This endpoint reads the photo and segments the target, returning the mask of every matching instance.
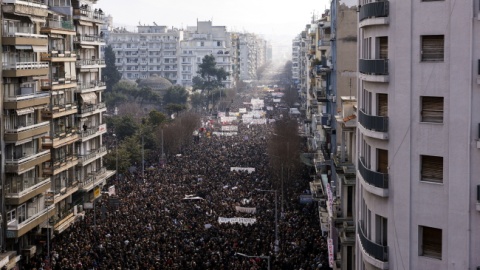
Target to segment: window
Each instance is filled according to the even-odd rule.
[[[431,258],[442,259],[442,230],[440,229],[424,226],[419,226],[419,242],[421,246],[419,248],[420,256],[430,257]]]
[[[435,182],[442,183],[443,181],[443,157],[433,156],[422,155],[421,158],[421,181]]]
[[[444,35],[424,35],[426,36],[421,36],[421,61],[444,61]]]
[[[444,98],[442,97],[434,97],[424,96],[422,97],[421,98],[421,122],[442,123],[443,123],[444,100]]]

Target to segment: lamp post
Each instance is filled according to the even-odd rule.
[[[116,159],[116,170],[115,175],[116,173],[115,180],[118,181],[118,140],[116,134],[113,134],[113,135],[115,139],[115,143]]]
[[[274,251],[276,255],[277,255],[280,249],[279,245],[278,228],[278,195],[277,190],[270,190],[256,189],[257,191],[264,192],[273,192],[275,196],[275,238]]]
[[[235,255],[236,255],[248,258],[256,258],[267,259],[268,266],[268,270],[270,270],[270,256],[261,255],[257,256],[248,255],[243,253],[235,253]]]

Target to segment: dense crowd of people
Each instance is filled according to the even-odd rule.
[[[239,124],[239,134],[235,136],[203,136],[196,142],[183,149],[182,153],[169,156],[166,164],[160,165],[152,160],[147,166],[143,177],[140,171],[126,174],[120,179],[112,179],[108,185],[115,185],[116,195],[120,202],[119,206],[110,204],[110,196],[105,194],[97,204],[95,227],[93,220],[93,212],[89,209],[84,219],[75,223],[65,232],[55,237],[51,244],[51,269],[267,269],[269,263],[271,269],[328,269],[326,239],[322,237],[315,204],[301,204],[297,196],[307,188],[309,179],[301,180],[286,200],[283,214],[278,206],[278,229],[279,247],[276,251],[275,194],[272,187],[266,156],[266,134],[271,125],[249,125]],[[252,224],[232,223],[219,223],[219,218],[239,217],[256,221]],[[238,170],[232,172],[231,167],[254,168],[253,172]],[[250,211],[238,211],[239,207]]]

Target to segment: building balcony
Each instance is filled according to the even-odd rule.
[[[52,217],[55,213],[55,207],[56,206],[52,205],[32,215],[23,221],[19,223],[17,219],[13,222],[8,223],[7,228],[7,238],[17,238],[25,234],[47,220],[48,217]]]
[[[77,105],[73,103],[69,104],[58,104],[54,105],[53,104],[51,108],[46,108],[42,110],[42,117],[45,118],[57,118],[77,113],[78,109],[77,110]]]
[[[41,29],[41,33],[51,34],[70,35],[75,35],[76,33],[74,25],[72,21],[62,21],[58,20],[48,19],[45,24]]]
[[[375,138],[384,140],[388,139],[388,128],[389,118],[386,116],[379,116],[369,115],[364,112],[361,108],[358,112],[358,123],[361,124],[357,127],[366,135]]]
[[[50,125],[49,121],[44,121],[46,122],[35,123],[37,124],[31,124],[23,126],[19,126],[15,127],[12,129],[7,128],[5,129],[4,140],[8,142],[16,142],[44,134],[48,134],[48,133],[50,129]]]
[[[5,62],[2,67],[3,71],[3,77],[18,77],[37,76],[41,76],[48,75],[49,71],[49,66],[48,62],[18,62],[15,61],[11,62]]]
[[[40,80],[41,84],[41,89],[44,90],[59,90],[72,88],[76,88],[76,77],[65,77],[65,75],[61,76],[55,75],[55,73],[53,77],[52,75],[52,80],[48,79],[42,79]]]
[[[92,81],[89,83],[85,82],[81,82],[77,83],[77,87],[75,91],[75,93],[86,93],[90,92],[106,90],[106,83],[102,81]]]
[[[357,232],[357,237],[360,249],[362,254],[363,260],[367,262],[380,269],[389,269],[388,262],[388,246],[384,246],[376,243],[368,239],[363,231],[361,224],[363,222],[359,219],[357,226],[358,234]]]
[[[47,202],[47,197],[46,199],[46,203],[51,204],[57,204],[76,192],[78,191],[79,187],[79,182],[76,180],[67,180],[67,182],[65,186],[59,187],[54,187],[53,185],[53,181],[55,180],[52,180],[52,186],[49,193],[48,191],[47,194],[48,196],[50,192],[50,195]]]
[[[40,17],[48,17],[48,0],[2,0],[2,10],[4,13],[19,14]]]
[[[388,59],[359,59],[359,78],[366,81],[377,82],[389,82]]]
[[[43,173],[46,175],[56,175],[77,165],[78,161],[77,155],[73,154],[72,155],[68,155],[67,157],[50,162],[44,163],[43,169]]]
[[[41,56],[41,61],[58,62],[73,62],[77,60],[77,56],[75,52],[67,51],[63,51],[53,50],[49,52],[51,53],[42,53]]]
[[[21,28],[16,30],[20,32],[6,32],[2,34],[2,45],[8,45],[12,46],[19,45],[23,45],[42,46],[46,47],[48,44],[48,35],[46,35],[31,33],[31,28],[23,27],[26,29],[22,29],[22,27],[18,27]]]
[[[83,129],[79,131],[78,132],[82,142],[89,140],[92,138],[106,133],[106,124],[103,124],[95,127]]]
[[[7,157],[5,159],[5,172],[10,173],[15,173],[20,174],[51,159],[51,155],[49,150],[44,150],[37,153],[25,153],[20,157],[15,157],[11,158]]]
[[[62,213],[58,213],[58,214],[54,219],[54,231],[57,235],[63,232],[71,226],[75,221],[77,217],[74,212],[74,208],[64,210]]]
[[[320,89],[322,90],[317,90],[316,93],[316,97],[318,102],[326,102],[328,101],[328,97],[326,91],[326,89]]]
[[[27,201],[36,196],[44,193],[50,188],[51,184],[50,178],[36,178],[36,180],[34,185],[28,187],[24,187],[24,189],[20,191],[15,190],[7,187],[5,191],[6,192],[5,197],[5,203],[11,205],[20,205]],[[29,182],[28,180],[24,182]]]
[[[317,49],[320,50],[325,50],[329,49],[331,44],[330,40],[322,39],[320,40],[318,40]]]
[[[101,185],[105,185],[108,178],[114,175],[115,175],[115,171],[110,171],[105,168],[101,168],[101,169],[95,172],[90,173],[81,181],[79,185],[79,189],[86,192],[90,191],[96,186]]]
[[[103,146],[97,149],[91,150],[90,150],[88,154],[80,155],[78,157],[78,165],[80,166],[84,166],[106,155],[107,153],[107,151],[106,146]]]
[[[78,68],[86,69],[97,68],[102,68],[106,67],[105,60],[101,59],[79,59],[78,61],[77,59],[76,66]],[[87,72],[82,70],[79,72]]]
[[[359,27],[362,27],[374,25],[389,25],[389,1],[385,0],[386,1],[381,1],[373,2],[366,4],[360,7],[359,16]]]
[[[93,11],[83,8],[74,8],[73,11],[73,18],[79,20],[94,22],[98,23],[103,24],[104,16],[103,12],[101,13],[97,11]],[[90,26],[94,26],[90,23],[81,22],[84,23],[80,25]]]
[[[52,139],[52,137],[47,136],[43,138],[42,139],[43,144],[44,148],[56,148],[67,145],[79,140],[79,136],[76,132],[75,129],[70,129],[70,130],[62,132],[57,132]]]
[[[105,41],[103,37],[96,35],[77,35],[74,39],[74,43],[78,43],[84,45],[105,45]]]
[[[358,159],[358,170],[357,175],[359,179],[362,184],[362,187],[371,193],[381,197],[388,197],[389,191],[389,175],[386,173],[377,172],[370,169],[366,166],[363,158]]]
[[[43,92],[38,92],[33,88],[20,88],[12,93],[4,90],[4,97],[3,101],[4,109],[11,109],[16,110],[26,108],[34,107],[48,104],[50,101],[50,94]]]
[[[105,112],[106,110],[106,104],[104,103],[97,103],[99,104],[85,105],[79,107],[77,116],[81,117],[85,117],[90,115],[97,114],[101,112]]]

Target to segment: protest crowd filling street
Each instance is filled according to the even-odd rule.
[[[65,232],[51,240],[51,269],[267,269],[270,261],[270,269],[329,269],[326,247],[326,239],[321,235],[316,203],[303,204],[299,203],[299,195],[308,192],[308,172],[298,176],[298,183],[289,188],[285,201],[284,213],[280,213],[280,205],[278,205],[278,227],[279,251],[275,252],[275,194],[264,190],[272,190],[272,175],[269,168],[266,148],[267,140],[272,124],[252,125],[239,123],[237,136],[207,136],[203,132],[199,140],[182,149],[181,153],[168,156],[167,163],[160,167],[158,159],[147,161],[146,169],[143,177],[140,169],[133,173],[127,173],[117,180],[113,179],[107,185],[114,185],[120,202],[118,207],[108,204],[109,195],[103,195],[96,205],[96,226],[93,226],[93,211],[89,209],[83,219],[75,223]],[[231,171],[231,167],[254,168],[253,173],[243,170]]]

